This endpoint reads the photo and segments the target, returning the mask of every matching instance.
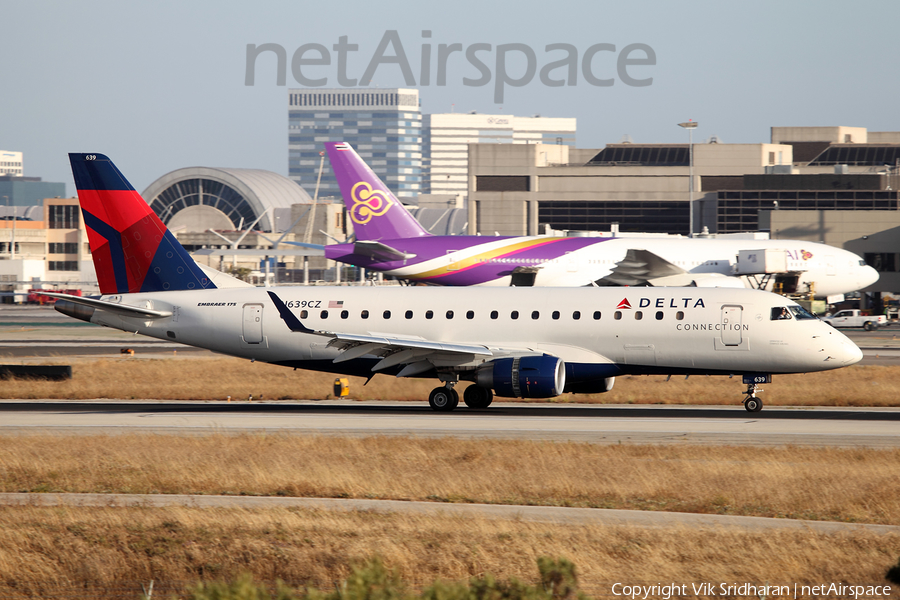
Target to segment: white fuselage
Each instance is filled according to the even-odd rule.
[[[527,351],[547,353],[570,364],[615,366],[619,373],[790,373],[834,369],[859,361],[861,351],[844,335],[816,319],[771,320],[772,308],[797,304],[770,293],[741,289],[653,288],[505,288],[365,287],[280,287],[144,293],[102,297],[113,302],[173,313],[168,317],[144,320],[140,317],[121,317],[99,308],[93,312],[92,322],[250,359],[329,372],[360,374],[372,365],[364,359],[331,364],[340,351],[330,345],[326,335],[291,332],[266,292],[273,291],[305,326],[312,330],[484,346],[496,355]],[[450,367],[459,371],[475,368],[491,357],[473,356],[456,360]]]
[[[536,237],[495,239],[486,238],[484,243],[461,250],[450,251],[445,255],[385,272],[396,277],[417,279],[424,273],[437,273],[435,277],[423,277],[422,281],[441,283],[447,278],[441,276],[441,269],[453,270],[472,261],[492,261],[500,266],[537,268],[534,286],[573,287],[587,285],[608,275],[629,249],[647,250],[697,277],[696,285],[703,287],[757,287],[748,277],[736,277],[737,258],[740,251],[774,249],[786,251],[787,270],[799,273],[798,293],[812,289],[819,298],[858,291],[878,281],[878,273],[857,255],[845,250],[826,245],[795,240],[770,240],[628,237],[604,239],[557,257],[548,259],[522,258],[515,255],[495,257],[491,255]],[[509,286],[512,277],[505,275],[480,283],[489,286]],[[769,281],[765,289],[772,290],[775,281]]]

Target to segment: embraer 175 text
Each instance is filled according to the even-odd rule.
[[[531,236],[517,237],[491,236],[438,236],[429,234],[395,197],[348,143],[325,143],[356,237],[356,242],[324,246],[325,257],[415,282],[454,286],[482,285],[555,286],[609,285],[636,286],[755,287],[761,282],[770,290],[778,277],[784,278],[785,291],[805,292],[810,285],[818,298],[857,291],[876,282],[879,274],[856,254],[827,245],[795,240],[768,240],[643,237],[600,238]],[[754,278],[735,276],[739,252],[755,251],[781,252],[784,274],[765,280],[754,264],[741,265],[739,273],[761,275]],[[755,256],[747,255],[749,264]]]
[[[862,352],[846,337],[786,298],[762,291],[739,289],[644,288],[640,289],[584,287],[561,290],[557,288],[328,287],[223,288],[202,271],[108,158],[99,154],[69,154],[102,295],[98,299],[56,294],[58,311],[92,323],[283,366],[370,377],[377,372],[402,377],[434,377],[444,383],[430,393],[429,404],[436,410],[454,410],[460,399],[453,386],[461,380],[473,382],[463,394],[467,406],[485,409],[494,397],[547,398],[566,392],[593,393],[610,391],[618,374],[695,374],[742,375],[747,387],[746,409],[760,410],[757,384],[769,381],[772,374],[830,370],[859,362]]]

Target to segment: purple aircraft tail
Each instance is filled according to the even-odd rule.
[[[332,168],[338,183],[358,240],[372,240],[414,238],[430,235],[388,189],[380,179],[358,155],[349,144],[341,142],[325,142]]]

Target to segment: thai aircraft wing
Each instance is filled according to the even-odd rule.
[[[378,241],[364,240],[354,242],[354,254],[368,257],[374,260],[386,262],[391,261],[403,260],[416,257],[416,254],[406,253]]]
[[[610,274],[600,279],[598,283],[607,285],[630,286],[655,285],[691,285],[694,279],[693,275],[656,254],[647,250],[637,249],[629,249],[624,259],[617,263]]]
[[[399,337],[388,334],[366,335],[314,330],[305,326],[273,291],[267,292],[286,324],[291,331],[319,335],[330,338],[329,346],[343,350],[332,362],[338,363],[368,355],[383,357],[372,369],[374,373],[398,365],[407,365],[396,375],[400,377],[411,376],[430,370],[438,365],[445,366],[465,364],[479,357],[496,357],[499,352],[482,345],[433,341],[417,337]],[[535,353],[530,349],[504,349],[499,353],[503,355],[513,353]]]
[[[76,304],[104,310],[121,316],[130,317],[138,317],[144,319],[153,319],[173,316],[171,311],[163,311],[122,304],[96,299],[60,293],[56,293],[41,291],[40,294]]]

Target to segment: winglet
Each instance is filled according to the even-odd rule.
[[[315,333],[314,330],[310,329],[303,325],[297,317],[293,313],[275,293],[271,291],[266,291],[275,305],[281,317],[292,332]]]

